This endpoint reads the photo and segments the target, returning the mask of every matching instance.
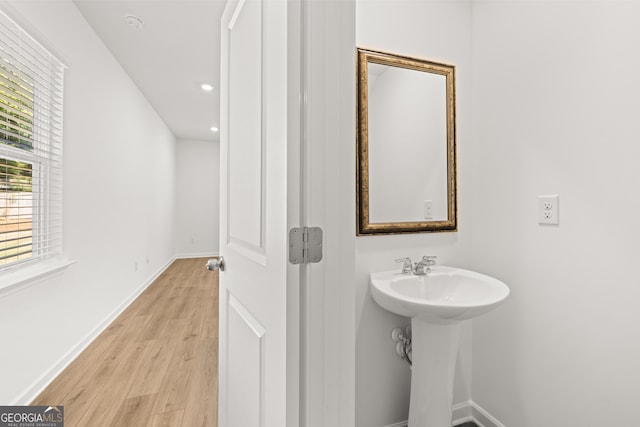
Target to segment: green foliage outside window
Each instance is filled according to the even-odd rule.
[[[32,163],[11,159],[6,156],[0,157],[0,266],[32,257],[33,223],[32,211],[33,207],[32,180],[33,167]],[[11,157],[21,158],[20,152],[33,152],[33,119],[34,101],[31,86],[25,78],[12,71],[0,61],[0,145],[7,145],[6,153],[14,152]]]
[[[32,164],[4,159],[0,158],[0,191],[19,192],[32,192]]]
[[[28,81],[11,71],[0,63],[0,142],[20,149],[32,151],[33,147],[33,95],[31,85]]]

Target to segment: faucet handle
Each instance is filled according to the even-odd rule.
[[[395,260],[395,262],[399,263],[403,263],[402,270],[402,274],[411,274],[413,271],[413,264],[410,258],[408,257],[403,257],[405,258],[400,258]]]
[[[437,256],[423,256],[422,261],[428,266],[432,266],[436,265],[436,262]]]

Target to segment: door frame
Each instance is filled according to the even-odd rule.
[[[317,264],[302,265],[299,269],[300,279],[300,379],[299,424],[289,424],[310,427],[338,426],[351,427],[355,425],[355,163],[355,106],[356,84],[355,29],[355,0],[330,1],[302,0],[300,7],[302,27],[300,33],[301,64],[300,143],[301,174],[300,185],[301,197],[300,213],[301,225],[322,227],[324,231],[323,260]]]

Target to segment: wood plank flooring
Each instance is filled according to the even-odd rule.
[[[218,301],[218,272],[211,272],[205,269],[206,258],[177,260],[151,285],[57,378],[33,401],[31,405],[63,405],[65,409],[65,427],[217,427]]]

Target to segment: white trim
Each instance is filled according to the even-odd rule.
[[[477,427],[505,427],[505,425],[501,423],[494,417],[481,407],[472,401],[468,401],[452,405],[452,426],[456,426],[468,422],[473,422],[479,426]],[[402,421],[400,422],[384,427],[408,427],[408,421]]]
[[[301,128],[302,144],[302,199],[301,226],[322,226],[324,234],[322,262],[302,267],[301,300],[301,420],[299,424],[308,427],[353,427],[355,423],[355,350],[356,328],[354,279],[355,275],[355,187],[344,183],[352,181],[355,171],[355,153],[349,141],[355,141],[355,62],[354,58],[355,34],[355,0],[329,1],[302,0],[301,70],[302,104]]]
[[[471,421],[475,422],[472,412],[473,401],[467,401],[465,402],[457,403],[452,406],[452,426],[456,426]]]
[[[48,51],[60,62],[64,69],[68,68],[64,57],[59,50],[55,48],[53,43],[35,26],[27,19],[7,0],[0,0],[0,7],[8,17],[26,32],[28,33],[30,38],[44,49]]]
[[[476,403],[471,401],[472,412],[475,423],[480,427],[505,427],[505,425],[503,424]]]
[[[67,268],[78,261],[72,260],[58,260],[44,261],[34,260],[34,265],[20,265],[1,273],[2,277],[0,280],[0,298],[5,297],[15,292],[34,285],[44,280],[52,277],[63,272]]]
[[[148,279],[114,310],[110,313],[83,338],[37,379],[13,401],[9,405],[28,405],[67,367],[115,320],[137,297],[152,283],[177,259],[174,257]]]
[[[183,253],[177,254],[175,255],[175,259],[184,259],[199,258],[216,257],[220,256],[220,252],[202,252],[198,253]]]
[[[302,154],[304,150],[304,142],[301,119],[303,110],[303,98],[304,88],[302,84],[303,54],[302,50],[304,34],[302,27],[303,17],[302,0],[287,2],[287,30],[288,34],[287,59],[287,98],[287,227],[298,226],[303,224],[305,201],[304,185],[305,175],[304,171],[305,163]],[[287,364],[286,379],[287,394],[286,427],[305,426],[305,360],[304,333],[306,329],[305,306],[302,297],[307,278],[305,264],[297,265],[287,262]]]

